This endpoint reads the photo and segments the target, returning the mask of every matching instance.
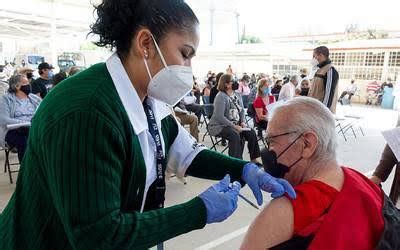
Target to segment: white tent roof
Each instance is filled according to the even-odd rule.
[[[4,4],[0,5],[0,36],[5,37],[23,39],[48,39],[51,35],[53,30],[56,36],[72,36],[76,37],[88,34],[90,24],[93,22],[93,8],[88,0],[11,0]]]

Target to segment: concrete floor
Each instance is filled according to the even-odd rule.
[[[346,134],[348,140],[344,141],[343,137],[339,136],[338,161],[342,164],[353,168],[367,175],[371,175],[378,162],[385,143],[380,131],[392,128],[396,125],[398,113],[397,111],[385,110],[374,107],[360,106],[352,106],[338,107],[338,116],[353,114],[360,115],[364,117],[360,122],[360,126],[364,129],[365,136],[361,135],[360,131],[356,131],[357,138],[355,138],[350,131]],[[204,229],[191,232],[180,236],[170,240],[165,243],[165,249],[238,249],[248,226],[258,213],[259,211],[245,203],[239,199],[238,209],[232,216],[222,223],[207,225]],[[206,189],[215,182],[188,177],[186,186],[174,177],[168,181],[167,186],[166,205],[169,206],[186,201],[194,197]],[[2,168],[0,168],[0,211],[2,211],[6,205],[15,188],[15,184],[9,184],[8,174],[4,173]],[[246,187],[241,190],[241,194],[255,202],[254,198],[247,186]],[[389,191],[393,176],[383,185],[385,192]],[[0,156],[0,166],[3,167],[4,155],[1,151]],[[265,194],[266,203],[270,200],[269,195]],[[206,136],[205,145],[211,144]],[[247,151],[244,159],[248,159]],[[16,179],[17,174],[14,174],[14,179]]]

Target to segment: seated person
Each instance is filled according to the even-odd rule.
[[[257,88],[257,97],[254,102],[253,105],[254,108],[256,113],[255,120],[258,128],[260,128],[263,130],[267,129],[268,119],[267,106],[270,104],[275,102],[275,100],[274,96],[270,94],[270,88],[267,79],[261,79],[258,81]]]
[[[375,100],[375,104],[376,102],[377,96],[380,88],[380,84],[376,81],[375,81],[368,83],[367,88],[367,100],[366,105],[372,105],[374,100]]]
[[[348,100],[350,101],[352,96],[354,95],[357,90],[357,86],[353,83],[356,81],[352,80],[351,81],[351,82],[341,94],[338,101],[342,104],[343,104],[343,97],[344,99],[346,95],[348,96]]]
[[[308,96],[309,91],[310,87],[310,82],[308,78],[303,78],[300,85],[300,91],[301,89],[300,95],[303,96]]]
[[[21,74],[13,75],[9,80],[9,86],[8,93],[1,97],[0,102],[0,145],[4,144],[4,140],[12,148],[17,148],[19,161],[22,162],[22,159],[25,152],[29,131],[29,127],[21,127],[16,129],[10,130],[7,129],[7,125],[30,122],[35,112],[41,101],[41,98],[31,93],[32,89],[26,76]]]
[[[52,88],[53,88],[62,81],[66,79],[67,78],[67,74],[64,72],[58,72],[60,73],[55,74],[53,78],[53,84]]]
[[[201,120],[202,110],[202,108],[200,104],[196,103],[197,101],[197,97],[193,96],[190,92],[188,95],[183,98],[181,102],[184,104],[186,110],[190,112],[193,112],[197,117],[199,122]]]
[[[255,219],[249,228],[240,249],[322,249],[326,250],[341,249],[375,249],[384,232],[393,235],[395,228],[390,226],[389,215],[386,211],[394,212],[393,204],[385,196],[381,189],[362,174],[350,168],[339,166],[336,160],[336,143],[335,121],[331,112],[320,101],[307,97],[297,97],[275,108],[270,115],[269,124],[267,130],[267,143],[270,148],[262,153],[264,168],[274,176],[282,176],[295,187],[297,198],[282,197],[272,200]],[[397,237],[385,237],[386,242],[393,240],[398,242]]]
[[[251,90],[250,86],[249,88],[250,80],[251,80],[249,76],[246,74],[245,73],[239,82],[239,88],[235,91],[241,95],[242,97],[243,104],[246,108],[247,106],[249,97]]]
[[[174,112],[176,117],[178,118],[181,125],[183,126],[187,124],[190,126],[190,133],[198,142],[199,140],[198,119],[196,115],[191,114],[187,111],[185,106],[181,100],[174,108]]]
[[[229,141],[229,149],[228,154],[233,157],[242,159],[245,139],[248,143],[248,148],[251,160],[254,161],[260,156],[260,149],[257,141],[257,137],[254,130],[247,128],[244,122],[244,110],[241,98],[235,91],[238,87],[238,84],[233,85],[233,76],[229,74],[223,74],[219,80],[218,85],[218,89],[219,91],[214,101],[214,110],[208,126],[210,135],[215,136],[219,136]]]

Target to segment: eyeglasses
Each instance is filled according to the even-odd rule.
[[[297,131],[290,131],[292,132],[288,132],[272,136],[267,136],[265,139],[268,149],[269,148],[271,143],[271,139],[277,138],[278,137],[287,135],[295,133],[297,133]]]

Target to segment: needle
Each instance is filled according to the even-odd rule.
[[[250,205],[256,209],[259,209],[259,207],[257,206],[252,202],[245,197],[239,193],[238,196]]]

